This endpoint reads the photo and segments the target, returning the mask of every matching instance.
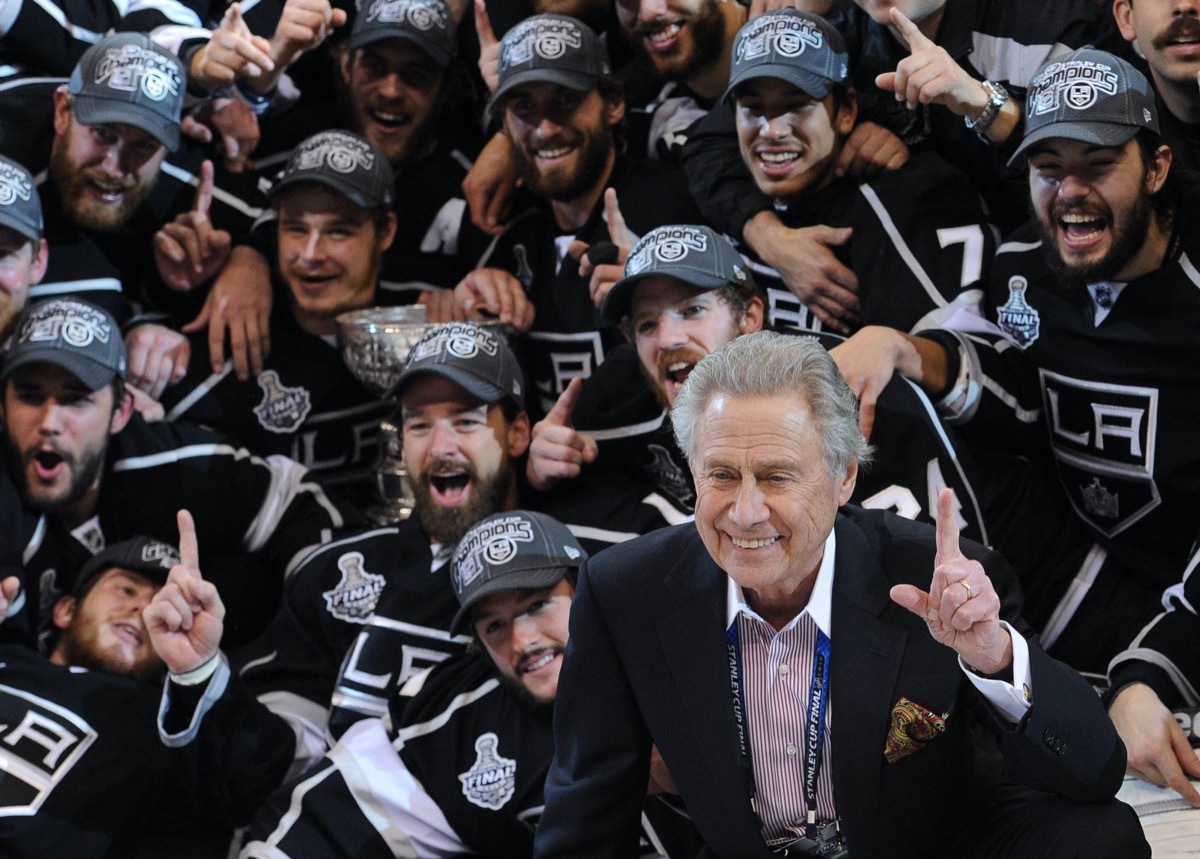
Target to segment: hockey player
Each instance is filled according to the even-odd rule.
[[[976,191],[963,175],[932,155],[916,155],[896,170],[887,171],[867,182],[837,175],[835,168],[857,120],[857,96],[849,81],[848,54],[840,34],[822,18],[789,8],[755,18],[738,33],[727,97],[733,102],[741,157],[761,192],[773,200],[778,216],[788,228],[822,227],[853,232],[836,253],[858,280],[859,315],[864,323],[888,325],[903,330],[928,326],[959,309],[976,307],[983,296],[978,287],[994,251],[993,231]],[[791,292],[774,269],[755,264],[757,280],[767,290],[769,323],[821,330],[821,320]]]
[[[6,341],[29,298],[30,290],[45,274],[48,258],[47,244],[43,239],[43,218],[40,197],[33,178],[25,168],[13,161],[0,157],[0,342]]]
[[[1157,644],[1155,629],[1179,622],[1161,619],[1144,629],[1161,611],[1160,594],[1194,567],[1197,450],[1188,440],[1196,420],[1195,329],[1200,322],[1200,279],[1190,259],[1198,255],[1192,213],[1183,200],[1170,149],[1159,142],[1155,98],[1144,75],[1107,53],[1081,49],[1043,68],[1030,86],[1027,133],[1018,154],[1027,157],[1030,194],[1036,219],[1000,248],[989,285],[988,315],[1009,339],[936,332],[914,339],[870,328],[850,340],[839,362],[865,396],[893,367],[942,399],[941,406],[964,422],[963,435],[1033,451],[1047,444],[1062,491],[1084,531],[1079,569],[1047,569],[1025,589],[1036,597],[1043,639],[1081,668],[1108,669],[1115,689],[1127,686],[1126,671],[1164,696],[1192,694],[1188,657],[1157,655],[1173,649],[1169,633]],[[1131,762],[1160,757],[1159,772],[1166,772],[1165,756],[1149,753],[1149,732],[1132,734],[1126,728],[1171,719],[1153,695],[1153,713],[1131,687],[1117,695],[1111,710],[1130,748]],[[1116,714],[1127,704],[1140,714],[1123,722]],[[1109,660],[1132,641],[1135,648],[1109,666]],[[1137,669],[1148,661],[1160,671]]]
[[[23,556],[24,594],[0,626],[3,636],[31,636],[49,622],[49,611],[86,559],[109,543],[136,533],[170,539],[177,532],[173,512],[181,503],[196,511],[197,531],[213,562],[214,578],[225,589],[231,612],[232,640],[244,640],[270,616],[284,576],[310,548],[330,538],[333,530],[359,522],[353,513],[329,499],[298,464],[284,458],[257,459],[218,434],[185,424],[146,423],[134,410],[124,382],[126,354],[114,319],[100,308],[78,299],[64,298],[32,303],[21,317],[2,367],[4,446],[10,472],[22,491],[25,510],[41,518]]]
[[[634,249],[626,265],[627,275],[611,289],[602,309],[607,320],[624,322],[632,334],[633,344],[620,350],[590,379],[563,397],[549,417],[534,426],[527,475],[532,486],[547,489],[562,478],[590,471],[627,473],[631,479],[647,481],[682,510],[693,511],[695,495],[690,471],[674,442],[668,412],[693,366],[708,354],[735,337],[763,329],[765,313],[764,297],[743,260],[729,242],[705,226],[675,225],[652,230]],[[905,517],[932,521],[937,493],[946,485],[956,489],[960,527],[986,541],[988,533],[974,497],[971,463],[960,461],[954,444],[923,395],[907,384],[894,384],[877,406],[878,416],[873,441],[878,450],[877,462],[861,475],[852,500],[861,506],[892,509]],[[835,335],[819,335],[827,349],[841,342]]]
[[[451,629],[478,643],[476,650],[443,663],[410,681],[412,697],[393,718],[398,730],[392,735],[380,719],[365,720],[352,727],[312,773],[274,795],[254,821],[241,859],[296,857],[319,859],[352,854],[357,857],[480,855],[513,857],[532,854],[533,832],[541,812],[543,784],[553,751],[551,724],[577,569],[588,555],[566,527],[544,514],[516,510],[488,516],[466,532],[454,553],[450,578],[458,606]],[[653,796],[647,800],[650,835],[659,851],[673,834],[694,851],[697,845],[687,840],[690,824],[668,805]]]
[[[240,655],[241,674],[261,700],[293,720],[305,739],[297,754],[312,756],[323,751],[327,719],[335,736],[351,722],[366,716],[383,716],[396,688],[428,665],[463,651],[469,639],[451,632],[450,623],[458,606],[446,579],[448,558],[464,532],[486,515],[519,506],[518,469],[529,443],[529,421],[524,409],[524,384],[520,367],[506,343],[490,331],[462,322],[433,327],[414,347],[397,384],[403,451],[415,500],[414,515],[398,524],[345,537],[314,553],[288,578],[282,609],[265,636]],[[648,492],[633,497],[622,494],[615,483],[586,490],[562,518],[588,527],[592,545],[602,545],[666,524],[657,508],[641,501]]]
[[[291,732],[230,683],[227,668],[198,677],[188,673],[214,656],[221,633],[221,603],[209,582],[184,597],[190,632],[171,631],[167,617],[177,609],[167,598],[181,580],[181,559],[174,546],[146,536],[116,542],[87,561],[70,592],[56,602],[53,615],[56,640],[48,658],[21,644],[0,644],[5,679],[0,695],[5,753],[0,762],[6,797],[0,816],[0,853],[34,859],[69,856],[90,859],[112,856],[189,855],[226,856],[232,823],[239,821],[285,778]],[[188,733],[195,711],[210,712],[208,723],[238,724],[239,734],[210,730],[184,751],[167,747],[160,736],[179,746],[168,730]],[[180,535],[185,564],[195,553],[195,531]],[[13,596],[18,582],[9,578],[0,606]],[[210,637],[207,644],[196,646],[201,633]],[[202,604],[205,610],[193,616],[193,604]],[[163,734],[156,727],[161,706]]]
[[[489,108],[502,122],[529,196],[517,203],[504,241],[512,245],[513,259],[498,255],[493,266],[472,272],[455,290],[464,311],[484,310],[529,333],[523,357],[538,399],[529,406],[539,415],[549,409],[573,377],[587,377],[623,339],[616,329],[599,318],[595,263],[621,260],[585,260],[584,255],[594,244],[611,241],[614,223],[606,224],[606,189],[613,188],[626,214],[627,228],[637,235],[664,223],[695,222],[698,218],[679,169],[672,165],[622,156],[617,141],[626,108],[621,85],[609,72],[602,44],[588,27],[566,16],[536,15],[513,27],[501,41],[499,84]]]
[[[261,457],[281,453],[303,464],[325,485],[335,485],[363,507],[370,500],[378,425],[387,412],[383,398],[365,389],[346,367],[337,343],[337,315],[377,304],[381,260],[396,234],[392,171],[383,153],[370,142],[348,132],[330,131],[311,136],[296,147],[285,171],[272,189],[276,231],[276,273],[284,288],[272,311],[269,334],[274,349],[253,380],[239,380],[228,363],[219,374],[211,374],[206,332],[191,334],[191,359],[186,377],[165,390],[162,397],[168,420],[182,419],[224,432]]]

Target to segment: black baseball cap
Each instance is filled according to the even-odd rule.
[[[1086,47],[1059,56],[1041,68],[1028,86],[1025,122],[1026,135],[1010,160],[1010,164],[1037,142],[1052,138],[1065,138],[1101,146],[1121,146],[1144,128],[1160,133],[1154,94],[1146,77],[1129,63],[1107,52]]]
[[[494,107],[504,94],[523,84],[537,82],[556,84],[578,91],[585,92],[596,88],[601,77],[610,72],[604,48],[596,34],[587,25],[572,17],[554,14],[539,14],[525,19],[509,30],[502,39],[499,62],[499,82],[489,107]]]
[[[51,363],[72,373],[89,389],[95,391],[112,382],[114,378],[124,378],[127,367],[126,353],[120,329],[113,317],[102,308],[77,298],[54,298],[31,304],[19,318],[0,372],[0,381],[7,379],[15,369],[23,365],[41,362]]]
[[[427,373],[437,374],[449,379],[483,402],[495,403],[507,398],[519,408],[524,406],[522,370],[514,354],[503,337],[471,323],[454,322],[434,326],[411,348],[404,368],[388,395],[400,397],[406,383],[416,375]]]
[[[446,0],[368,0],[357,14],[346,46],[351,51],[382,40],[395,38],[413,43],[422,50],[441,68],[448,67],[456,52],[456,24]]]
[[[82,592],[93,579],[110,569],[118,567],[139,573],[159,585],[165,584],[171,568],[181,562],[178,550],[172,545],[148,536],[137,536],[111,545],[92,556],[81,568],[71,591],[76,595]]]
[[[31,174],[19,164],[0,155],[0,225],[8,227],[34,242],[42,237],[44,225],[40,197]]]
[[[740,84],[755,78],[771,78],[783,80],[816,99],[824,98],[836,84],[844,82],[848,76],[848,52],[842,35],[828,22],[819,16],[792,8],[785,8],[755,17],[739,30],[733,46],[730,81],[723,98],[729,99]]]
[[[701,289],[716,290],[728,284],[753,288],[754,282],[741,256],[729,241],[708,227],[695,225],[669,225],[656,228],[641,239],[634,247],[626,261],[623,278],[616,283],[604,298],[601,311],[604,322],[617,323],[630,313],[635,286],[644,278],[656,275],[671,276]]]
[[[67,85],[67,91],[73,98],[75,119],[83,124],[124,123],[144,130],[173,152],[179,148],[181,112],[185,96],[184,70],[177,57],[140,32],[123,32],[105,38],[87,50],[74,68]]]
[[[340,131],[325,131],[307,138],[296,147],[281,177],[271,189],[272,200],[277,200],[281,192],[303,183],[317,183],[327,187],[364,209],[392,209],[394,198],[394,177],[386,156],[371,142],[350,132]]]
[[[462,632],[470,617],[470,609],[486,596],[502,590],[552,587],[567,575],[568,571],[579,567],[588,556],[567,527],[546,514],[521,510],[493,514],[483,519],[466,532],[456,547],[451,564],[451,581],[461,607],[453,619],[450,630],[453,635]]]

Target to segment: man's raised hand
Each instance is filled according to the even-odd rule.
[[[584,463],[593,462],[598,454],[597,442],[592,438],[577,431],[573,426],[572,417],[584,380],[580,378],[573,378],[545,418],[534,425],[527,466],[527,480],[536,489],[545,491],[554,487],[560,479],[578,477]]]
[[[229,257],[232,238],[227,231],[214,228],[209,218],[214,186],[214,169],[211,161],[205,159],[201,164],[193,207],[158,230],[153,239],[156,266],[163,282],[173,290],[188,291],[208,281],[218,273]]]

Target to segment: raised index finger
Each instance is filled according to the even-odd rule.
[[[628,230],[620,208],[615,188],[609,187],[605,192],[605,214],[607,221],[610,239],[616,246],[630,246],[630,234]]]
[[[205,159],[200,166],[200,174],[198,178],[193,210],[197,214],[207,217],[212,202],[214,183],[214,166],[211,160]]]
[[[936,516],[936,542],[937,550],[935,564],[940,565],[963,557],[960,549],[959,538],[959,529],[955,507],[955,498],[953,490],[949,488],[945,488],[938,494]]]
[[[195,530],[194,521],[189,511],[181,508],[177,513],[177,524],[179,531],[179,548],[182,567],[199,571],[199,562],[198,543]]]
[[[572,379],[557,400],[553,408],[547,414],[545,421],[567,427],[572,427],[572,417],[584,379],[577,377]]]
[[[481,48],[486,48],[495,45],[497,40],[491,25],[485,0],[475,0],[474,7],[476,32]]]
[[[933,46],[934,42],[927,38],[920,30],[904,13],[893,7],[890,11],[891,20],[908,45],[909,53],[915,53],[920,50]]]

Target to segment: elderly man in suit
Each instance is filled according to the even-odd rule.
[[[905,857],[1150,855],[1132,810],[1112,800],[1124,773],[1125,751],[1087,682],[1026,639],[1014,574],[1000,556],[958,537],[948,490],[939,498],[937,530],[878,512],[843,508],[871,451],[857,428],[856,401],[825,351],[809,340],[763,332],[734,339],[695,366],[674,406],[671,418],[697,487],[696,521],[612,548],[588,562],[581,571],[555,716],[556,759],[549,774],[537,856],[632,856],[652,743],[656,745],[712,856]]]

